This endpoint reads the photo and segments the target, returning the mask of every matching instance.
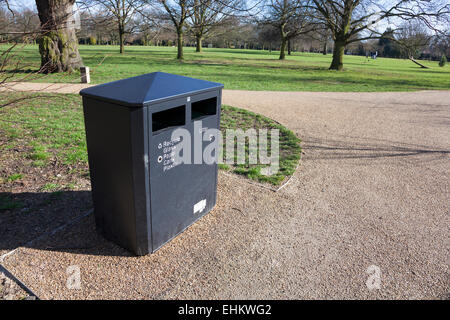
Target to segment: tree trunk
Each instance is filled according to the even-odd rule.
[[[339,71],[343,69],[343,60],[345,45],[345,41],[335,40],[334,44],[333,53],[333,57],[332,62],[329,68],[331,70],[339,70]]]
[[[327,41],[325,41],[323,45],[323,49],[322,54],[325,55],[327,54]]]
[[[182,60],[184,59],[183,52],[183,33],[181,29],[177,30],[177,47],[178,45],[177,52],[177,58],[178,60]]]
[[[286,43],[287,44],[286,38],[282,38],[280,49],[280,54],[279,58],[280,60],[284,60],[285,58]]]
[[[197,35],[196,38],[196,52],[202,52],[202,36]]]
[[[291,40],[289,39],[287,43],[288,50],[288,54],[290,57],[291,53]]]
[[[38,38],[39,50],[41,57],[41,72],[46,73],[64,72],[68,71],[70,72],[83,66],[82,60],[78,50],[78,42],[72,22],[72,11],[75,0],[36,0],[36,4],[41,26],[41,32]]]
[[[413,56],[410,56],[409,59],[410,60],[421,67],[421,68],[425,68],[427,69],[430,68],[420,63],[413,58]]]
[[[120,50],[120,54],[123,54],[124,52],[124,28],[119,22],[119,29],[118,27],[119,35],[119,40]]]

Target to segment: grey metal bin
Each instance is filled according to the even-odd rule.
[[[159,72],[156,72],[95,86],[81,90],[82,96],[95,218],[97,229],[108,239],[138,255],[143,255],[155,251],[213,208],[216,202],[217,192],[217,164],[179,164],[171,167],[170,149],[174,143],[171,138],[172,131],[178,128],[185,128],[193,134],[195,120],[201,120],[204,128],[219,128],[220,118],[222,84]]]

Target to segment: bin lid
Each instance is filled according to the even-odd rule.
[[[80,95],[94,98],[102,100],[115,102],[125,106],[138,107],[168,100],[187,95],[223,88],[223,84],[161,72],[154,72],[134,77],[111,82],[86,88],[80,91]]]

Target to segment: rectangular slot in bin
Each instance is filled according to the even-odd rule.
[[[215,115],[217,111],[217,97],[216,97],[208,99],[194,102],[193,101],[191,111],[192,109],[192,114],[191,119],[194,120],[201,118],[205,116]]]
[[[185,125],[185,105],[172,108],[158,112],[152,114],[152,130],[153,134],[157,133],[157,132],[168,128]]]

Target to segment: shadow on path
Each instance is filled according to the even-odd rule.
[[[423,145],[402,143],[385,140],[375,140],[365,143],[342,140],[320,139],[309,137],[304,137],[302,145],[305,151],[312,150],[313,152],[309,153],[309,159],[313,160],[326,159],[372,159],[395,158],[406,158],[426,155],[419,158],[423,161],[430,161],[440,159],[446,157],[450,154],[450,150],[446,149],[441,149],[431,148]]]
[[[0,193],[0,256],[5,254],[19,247],[25,247],[42,250],[69,252],[82,254],[116,256],[132,256],[129,252],[108,241],[98,234],[95,228],[95,223],[92,208],[91,191],[62,191],[54,193],[12,193],[6,192]]]

